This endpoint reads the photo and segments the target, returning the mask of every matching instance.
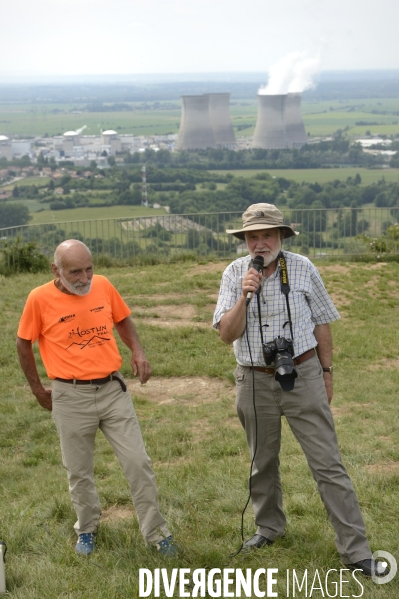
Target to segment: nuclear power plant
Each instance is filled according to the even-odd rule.
[[[215,141],[210,119],[209,102],[209,95],[186,95],[181,97],[182,103],[182,111],[181,120],[176,147],[178,150],[215,148]]]
[[[230,116],[229,104],[230,104],[230,93],[210,93],[209,96],[209,106],[211,123],[216,145],[226,147],[235,146],[236,140]]]
[[[307,138],[301,115],[301,93],[290,93],[288,94],[258,94],[258,111],[257,120],[252,143],[252,148],[275,149],[287,149],[298,148],[307,143]]]
[[[276,149],[289,148],[288,143],[285,124],[285,115],[286,95],[280,94],[276,95],[258,94],[258,109],[257,120],[252,143],[253,148]]]
[[[192,95],[182,96],[182,114],[176,147],[177,150],[201,149],[214,148],[222,146],[231,146],[235,144],[235,137],[230,117],[229,107],[230,93],[210,93],[212,94]]]
[[[286,132],[290,148],[299,148],[306,144],[308,140],[302,118],[301,109],[301,101],[302,97],[301,93],[288,93],[287,95],[285,109],[285,118]]]

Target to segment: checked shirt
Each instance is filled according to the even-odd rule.
[[[294,358],[318,345],[313,332],[315,325],[325,324],[338,320],[340,316],[325,288],[319,273],[310,260],[300,255],[284,251],[290,287],[289,300],[293,327],[294,347]],[[254,295],[247,309],[247,330],[234,343],[234,351],[238,364],[245,366],[264,366],[260,329],[258,306],[258,296],[261,310],[261,320],[264,342],[270,342],[279,336],[291,339],[285,295],[281,291],[279,262],[276,271],[268,278],[263,277],[259,296]],[[234,261],[224,270],[212,326],[218,330],[220,320],[225,313],[232,309],[242,294],[242,280],[251,265],[251,256],[245,256]],[[248,346],[249,339],[250,351]]]

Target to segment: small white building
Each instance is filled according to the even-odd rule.
[[[0,135],[0,158],[5,158],[8,160],[12,160],[13,156],[12,144],[8,137],[4,136],[5,135]]]

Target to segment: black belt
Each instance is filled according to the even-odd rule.
[[[118,381],[123,391],[126,392],[127,388],[123,380],[117,376],[117,373],[112,373],[106,377],[100,378],[87,380],[71,379],[67,379],[56,377],[55,380],[64,383],[82,385],[89,385],[87,384],[96,385],[102,385],[114,380]]]
[[[313,349],[309,350],[298,356],[293,360],[293,362],[295,366],[309,359],[314,356],[316,351],[315,348],[311,348]],[[275,368],[273,367],[267,367],[253,366],[253,369],[267,374],[275,374]]]

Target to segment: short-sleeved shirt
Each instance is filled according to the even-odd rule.
[[[289,300],[293,329],[294,357],[300,355],[316,346],[317,342],[313,332],[316,325],[329,323],[341,318],[330,297],[315,266],[305,257],[284,250],[290,287]],[[247,309],[247,327],[242,336],[234,341],[234,352],[238,363],[243,366],[264,366],[260,325],[261,321],[264,343],[270,342],[279,336],[291,339],[288,314],[285,295],[281,292],[280,267],[279,262],[276,270],[269,278],[263,278],[259,295],[261,320],[259,318],[257,296],[253,297]],[[217,329],[222,316],[233,308],[242,295],[242,280],[251,265],[251,256],[246,256],[231,263],[223,273],[219,295],[214,315],[213,326]],[[247,345],[249,339],[250,351]]]
[[[85,380],[104,377],[120,368],[122,361],[113,332],[113,322],[119,322],[130,315],[130,310],[115,288],[106,277],[94,274],[90,291],[86,296],[71,295],[61,292],[52,281],[32,290],[27,299],[18,329],[18,336],[33,343],[38,339],[40,354],[49,378],[81,379]]]

